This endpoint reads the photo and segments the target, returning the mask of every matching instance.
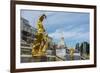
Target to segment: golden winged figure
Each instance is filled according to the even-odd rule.
[[[40,16],[37,22],[36,29],[37,27],[37,32],[35,36],[35,40],[33,41],[32,52],[32,56],[35,57],[45,56],[46,50],[48,47],[48,36],[43,25],[43,20],[46,19],[46,15],[44,14]]]

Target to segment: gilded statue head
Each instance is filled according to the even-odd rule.
[[[44,17],[46,20],[46,15],[44,14],[42,14],[39,19],[41,21],[43,21]]]

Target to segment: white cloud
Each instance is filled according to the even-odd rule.
[[[89,40],[89,32],[82,32],[78,30],[80,29],[73,31],[63,31],[60,29],[59,29],[54,32],[49,34],[49,36],[53,38],[54,39],[59,40],[62,36],[66,39],[65,40],[69,39],[72,40],[81,40],[86,41],[84,40]]]

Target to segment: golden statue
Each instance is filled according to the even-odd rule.
[[[72,61],[74,58],[74,51],[76,51],[72,48],[69,49],[70,53],[70,57]]]
[[[43,22],[43,21],[46,17],[46,15],[44,13],[43,15],[39,17],[36,27],[37,28],[37,32],[35,36],[36,36],[35,40],[33,41],[32,52],[32,56],[34,57],[38,57],[45,56],[46,50],[48,47],[48,36],[45,30],[42,22]]]

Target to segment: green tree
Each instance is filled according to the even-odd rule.
[[[81,43],[79,50],[80,48],[80,53],[82,57],[83,54],[83,43]]]
[[[80,49],[81,57],[84,53],[89,55],[90,51],[90,47],[88,42],[84,41],[86,42],[82,42],[80,46]],[[85,49],[85,53],[84,51]],[[84,47],[84,45],[85,45],[85,46]]]
[[[77,43],[75,47],[75,49],[79,51],[80,45],[79,47],[79,43]]]
[[[89,54],[90,52],[90,47],[88,42],[84,42],[86,45],[86,54]]]

